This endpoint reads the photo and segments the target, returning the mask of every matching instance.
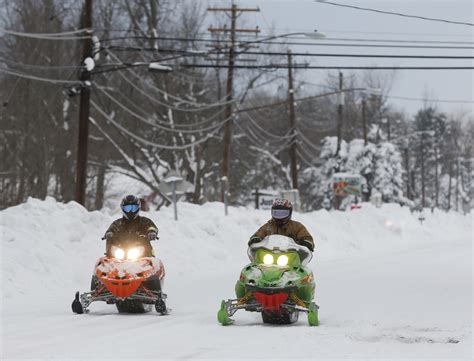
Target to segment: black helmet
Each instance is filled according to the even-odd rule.
[[[291,218],[293,208],[291,202],[286,199],[280,199],[276,198],[273,202],[271,210],[272,217],[276,224],[279,226],[285,225]]]
[[[125,218],[129,220],[132,220],[136,218],[139,212],[140,208],[140,202],[139,198],[133,195],[128,195],[122,199],[121,206],[122,211]]]

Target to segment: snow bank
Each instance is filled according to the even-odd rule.
[[[95,261],[104,251],[105,245],[101,238],[109,224],[121,215],[95,211],[89,212],[75,202],[63,204],[49,198],[44,201],[29,199],[26,203],[0,211],[1,249],[1,266],[4,295],[8,298],[30,294],[40,295],[61,287],[70,291],[87,288]],[[296,213],[293,218],[303,222],[314,236],[316,245],[315,259],[311,264],[314,269],[318,262],[370,254],[381,254],[407,248],[420,248],[435,242],[446,244],[459,242],[471,238],[472,221],[470,216],[442,212],[426,213],[426,220],[421,224],[417,216],[405,208],[390,204],[379,209],[364,203],[362,209],[346,212],[328,212],[324,210],[300,214]],[[143,214],[154,220],[160,229],[158,242],[154,244],[155,252],[163,261],[169,277],[199,278],[202,274],[211,274],[230,267],[229,272],[239,273],[238,265],[246,264],[246,243],[250,235],[269,218],[269,212],[244,208],[229,208],[229,217],[225,217],[222,203],[210,203],[200,206],[179,202],[179,222],[173,221],[173,207]]]
[[[26,203],[0,212],[2,291],[1,304],[0,359],[141,359],[247,359],[323,360],[346,359],[472,359],[472,218],[455,213],[427,212],[421,225],[417,215],[397,205],[385,205],[380,210],[364,203],[361,209],[343,213],[322,211],[295,215],[294,218],[305,223],[316,239],[316,255],[309,265],[316,273],[316,301],[320,306],[321,327],[308,328],[304,315],[292,326],[273,327],[262,324],[260,315],[242,311],[235,314],[236,324],[224,328],[217,323],[216,314],[221,299],[234,296],[234,285],[241,269],[247,263],[246,248],[247,238],[268,218],[269,212],[243,208],[230,208],[227,218],[221,203],[209,203],[203,206],[179,203],[179,222],[173,221],[173,207],[146,214],[160,226],[160,239],[154,249],[165,265],[168,306],[174,310],[170,316],[162,317],[153,312],[143,315],[119,315],[114,306],[99,303],[93,304],[89,315],[73,315],[70,306],[75,290],[87,291],[95,261],[104,252],[104,243],[100,239],[110,222],[121,214],[111,211],[89,212],[76,203],[61,204],[50,198],[44,201],[31,199]]]

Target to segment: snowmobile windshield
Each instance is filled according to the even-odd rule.
[[[266,237],[261,241],[250,246],[248,250],[248,255],[251,261],[259,262],[261,258],[257,259],[257,251],[261,249],[267,251],[267,253],[278,255],[278,256],[283,254],[287,255],[291,253],[296,253],[299,257],[300,263],[304,266],[309,263],[312,258],[312,253],[307,247],[299,245],[291,238],[283,235],[271,235]],[[278,258],[275,259],[275,264],[278,264]],[[289,256],[288,263],[292,262]],[[258,257],[260,257],[261,252],[258,252]],[[267,256],[267,262],[271,259]],[[262,257],[261,261],[264,261]]]

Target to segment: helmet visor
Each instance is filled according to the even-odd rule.
[[[288,209],[272,209],[271,212],[273,218],[276,219],[283,219],[289,217],[290,213],[290,210]]]
[[[128,204],[130,205],[126,205],[122,206],[122,210],[127,213],[132,212],[137,212],[139,208],[139,206],[135,204]]]

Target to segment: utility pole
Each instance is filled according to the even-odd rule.
[[[362,101],[362,112],[363,128],[364,144],[366,147],[368,143],[367,132],[367,128],[366,109],[366,99],[364,94]]]
[[[451,207],[451,202],[452,184],[452,178],[453,174],[452,166],[452,162],[450,162],[449,165],[449,174],[448,193],[448,200],[447,211],[449,211]]]
[[[90,71],[82,68],[80,79],[82,83],[82,87],[80,97],[79,122],[78,137],[78,148],[76,168],[75,201],[82,205],[85,205],[86,182],[87,174],[87,164],[88,144],[89,124],[90,102],[90,83],[91,76]],[[92,0],[85,0],[85,3],[82,14],[82,27],[88,29],[92,29]],[[88,38],[83,40],[83,46],[82,61],[89,57],[92,57],[92,39]]]
[[[260,29],[237,29],[236,25],[238,12],[255,12],[260,11],[260,9],[246,8],[239,8],[232,2],[231,8],[208,8],[208,11],[219,12],[230,12],[231,24],[230,31],[227,27],[221,28],[211,28],[207,29],[211,32],[230,32],[230,41],[228,65],[226,92],[226,97],[225,120],[223,142],[223,159],[221,177],[226,180],[221,195],[221,201],[224,202],[226,198],[228,186],[230,182],[230,158],[231,136],[231,128],[233,117],[232,101],[233,99],[233,86],[235,59],[235,52],[236,32],[259,33]]]
[[[390,118],[388,115],[387,120],[387,138],[390,143],[391,140],[391,125]]]
[[[343,114],[343,97],[344,95],[342,91],[343,89],[343,73],[339,71],[339,86],[338,103],[338,107],[337,111],[338,115],[337,120],[337,145],[336,156],[338,156],[340,151],[342,138]]]
[[[422,208],[426,207],[425,206],[425,166],[424,161],[425,163],[424,156],[424,133],[421,134],[420,143],[420,147],[421,165],[421,169],[422,197]]]
[[[455,197],[456,207],[456,211],[459,211],[459,187],[460,169],[460,160],[458,156],[457,161],[457,165],[456,184],[456,190]]]
[[[406,190],[407,198],[411,200],[412,199],[410,183],[410,177],[409,158],[409,148],[407,143],[404,149],[405,166],[407,179],[406,177],[407,182],[406,185]]]
[[[288,80],[289,84],[288,89],[288,99],[289,115],[290,127],[292,135],[292,143],[289,150],[290,159],[291,165],[292,187],[294,189],[298,189],[298,174],[297,163],[296,124],[295,108],[294,91],[293,83],[292,64],[292,57],[291,50],[288,50]]]

